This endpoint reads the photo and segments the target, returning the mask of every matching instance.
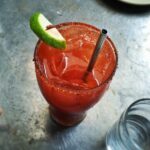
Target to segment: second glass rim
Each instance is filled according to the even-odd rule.
[[[131,104],[129,106],[125,111],[125,117],[126,117],[128,112],[129,112],[131,108],[140,102],[145,101],[150,101],[150,98],[142,98],[140,99],[139,99],[135,101]],[[142,104],[144,104],[143,102]]]

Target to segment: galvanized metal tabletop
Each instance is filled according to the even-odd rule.
[[[101,150],[105,150],[105,136],[107,131],[118,118],[123,110],[134,101],[140,98],[146,97],[150,97],[150,41],[150,11],[149,7],[140,7],[127,5],[110,0],[41,0],[32,1],[30,0],[1,0],[0,3],[0,150]],[[83,122],[76,126],[68,128],[63,128],[52,122],[49,116],[48,105],[45,101],[38,87],[35,75],[34,66],[32,59],[35,45],[38,39],[29,28],[29,17],[36,11],[40,11],[52,21],[55,24],[62,22],[75,21],[85,22],[96,26],[102,29],[102,27],[107,29],[118,50],[119,60],[118,68],[110,87],[101,100],[96,106],[89,110],[88,114]]]

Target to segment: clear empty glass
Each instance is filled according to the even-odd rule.
[[[106,139],[106,144],[107,150],[150,150],[150,99],[148,98],[144,98],[146,99],[142,99],[138,100],[129,106],[127,110],[123,112],[123,113],[120,118],[109,131],[107,134]]]

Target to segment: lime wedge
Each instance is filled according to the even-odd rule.
[[[51,28],[53,29],[46,30],[46,28],[48,25],[52,25],[46,18],[44,15],[38,12],[37,12],[33,14],[30,19],[30,26],[34,33],[42,40],[49,45],[50,45],[56,48],[64,49],[66,46],[66,41],[60,33],[56,28]]]

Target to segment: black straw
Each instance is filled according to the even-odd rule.
[[[102,29],[102,31],[98,39],[94,50],[90,61],[87,69],[88,72],[91,72],[94,66],[98,56],[102,48],[104,42],[107,35],[107,30],[106,29]]]
[[[107,36],[107,30],[106,29],[102,29],[100,36],[99,36],[94,50],[89,63],[87,69],[83,78],[83,80],[85,80],[87,75],[88,75],[89,72],[92,72],[92,70],[94,66],[98,56],[103,46],[103,44],[105,40],[105,39]]]

